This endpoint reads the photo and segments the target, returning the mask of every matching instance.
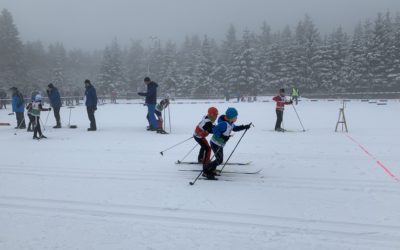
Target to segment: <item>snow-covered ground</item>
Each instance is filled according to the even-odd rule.
[[[7,115],[11,110],[0,110],[0,122],[11,122],[12,126],[0,126],[0,250],[36,249],[172,249],[283,249],[307,250],[368,249],[373,250],[400,249],[400,102],[392,100],[386,106],[357,101],[349,102],[345,110],[350,134],[334,132],[340,105],[338,101],[301,102],[296,108],[307,131],[280,133],[272,131],[275,121],[273,102],[197,104],[171,104],[172,135],[162,135],[145,131],[145,107],[137,104],[108,104],[100,106],[96,114],[98,131],[87,133],[88,121],[84,107],[73,108],[71,122],[79,126],[76,130],[67,128],[69,110],[61,109],[64,128],[58,130],[50,128],[55,124],[52,112],[44,132],[48,139],[39,141],[32,140],[32,134],[21,130],[14,134],[15,117]],[[227,166],[225,170],[262,170],[260,174],[246,175],[223,173],[219,181],[200,180],[193,186],[187,185],[198,173],[178,170],[197,167],[176,165],[175,161],[181,159],[195,144],[193,140],[160,155],[160,151],[191,136],[194,127],[211,104],[217,106],[221,113],[231,105],[239,110],[238,124],[252,122],[256,125],[248,131],[232,158],[232,162],[253,162],[248,166]],[[293,108],[288,106],[284,116],[284,127],[294,131],[302,130]],[[240,137],[240,131],[229,142],[225,149],[225,160]],[[197,147],[187,160],[196,159]],[[43,112],[41,118],[45,121],[47,113]]]

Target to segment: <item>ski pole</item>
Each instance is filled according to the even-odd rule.
[[[183,159],[179,161],[178,159],[178,163],[181,162],[183,162],[187,157],[198,145],[197,142],[194,147],[182,158]]]
[[[303,131],[304,133],[305,131],[305,130],[301,120],[299,116],[295,107],[294,106],[293,104],[292,106],[295,112],[302,127]]]
[[[164,152],[169,150],[187,141],[193,138],[192,136],[188,138],[170,147],[162,151],[160,151],[160,153],[162,156]]]
[[[166,116],[166,111],[164,108],[163,113],[163,125],[162,123],[164,132],[166,129],[166,125],[165,120],[166,118],[165,114]]]
[[[23,118],[20,122],[16,128],[17,129],[19,129],[24,121],[25,119],[25,117],[23,117]],[[15,134],[13,135],[17,135],[17,131],[13,133]]]
[[[50,112],[50,110],[47,114],[46,119],[44,124],[44,128],[47,124],[48,119]]]
[[[41,122],[42,126],[43,126],[43,130],[46,131],[45,127],[41,118],[39,116],[39,120],[38,118],[39,122]]]
[[[226,165],[235,151],[242,139],[247,132],[248,130],[247,128],[243,133],[236,145],[232,151],[228,158],[225,162],[222,168],[221,168],[220,172],[221,174],[223,170]],[[252,125],[252,123],[249,124]]]
[[[170,134],[172,130],[171,126],[171,122],[170,109],[168,104],[168,110],[169,124]]]

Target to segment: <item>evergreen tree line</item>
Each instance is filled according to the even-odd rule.
[[[40,42],[22,42],[10,12],[4,9],[0,16],[0,88],[7,89],[12,86],[16,86],[28,93],[33,90],[43,89],[50,81],[66,95],[74,95],[77,89],[83,89],[83,79],[91,79],[100,94],[106,95],[115,90],[120,96],[129,95],[135,96],[137,90],[142,87],[144,76],[149,76],[160,84],[161,95],[168,94],[178,97],[201,97],[208,98],[227,95],[258,95],[275,93],[278,88],[296,86],[304,93],[373,92],[400,91],[400,14],[393,15],[389,12],[377,15],[373,21],[367,20],[358,24],[350,36],[340,26],[330,34],[321,35],[311,18],[307,15],[293,28],[288,26],[281,30],[273,32],[265,21],[258,31],[254,32],[247,29],[238,35],[235,27],[231,25],[227,31],[224,41],[218,43],[207,35],[186,37],[183,43],[179,45],[172,41],[164,42],[153,38],[148,46],[139,40],[133,40],[129,46],[122,48],[115,39],[103,50],[91,52],[79,50],[66,50],[61,42],[46,47]]]

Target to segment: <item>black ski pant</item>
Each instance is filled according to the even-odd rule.
[[[206,138],[199,138],[195,136],[193,136],[196,141],[200,146],[201,147],[198,156],[198,161],[199,163],[203,163],[203,165],[205,165],[210,162],[211,148]]]
[[[87,107],[87,111],[88,117],[90,121],[90,129],[95,130],[97,129],[95,117],[94,112],[95,114],[95,108],[93,107]]]
[[[40,123],[40,117],[38,116],[34,116],[34,133],[33,137],[38,137],[37,135],[39,135],[39,137],[42,136],[42,133]]]
[[[33,124],[35,124],[35,120],[34,116],[28,113],[29,122],[28,125],[28,131],[33,131],[35,125]]]
[[[283,110],[276,110],[277,119],[276,121],[275,130],[276,130],[281,128],[281,124],[283,119]]]
[[[53,107],[54,115],[55,119],[57,124],[55,125],[60,126],[61,126],[60,115],[60,107]]]
[[[217,145],[212,142],[211,143],[211,148],[214,153],[215,159],[215,160],[203,166],[203,170],[205,174],[213,174],[213,173],[219,165],[223,163],[223,147]]]
[[[17,128],[20,129],[25,129],[26,127],[24,116],[24,112],[15,112],[16,114],[17,124]]]

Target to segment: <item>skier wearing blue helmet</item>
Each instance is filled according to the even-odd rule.
[[[203,172],[207,179],[212,180],[216,180],[215,175],[215,171],[218,165],[223,164],[223,148],[229,139],[232,131],[236,132],[239,131],[249,129],[251,125],[250,124],[238,126],[234,124],[237,121],[238,111],[234,108],[231,107],[226,110],[225,115],[221,115],[218,120],[218,125],[213,128],[213,135],[210,142],[213,151],[215,156],[215,160],[203,166]]]

